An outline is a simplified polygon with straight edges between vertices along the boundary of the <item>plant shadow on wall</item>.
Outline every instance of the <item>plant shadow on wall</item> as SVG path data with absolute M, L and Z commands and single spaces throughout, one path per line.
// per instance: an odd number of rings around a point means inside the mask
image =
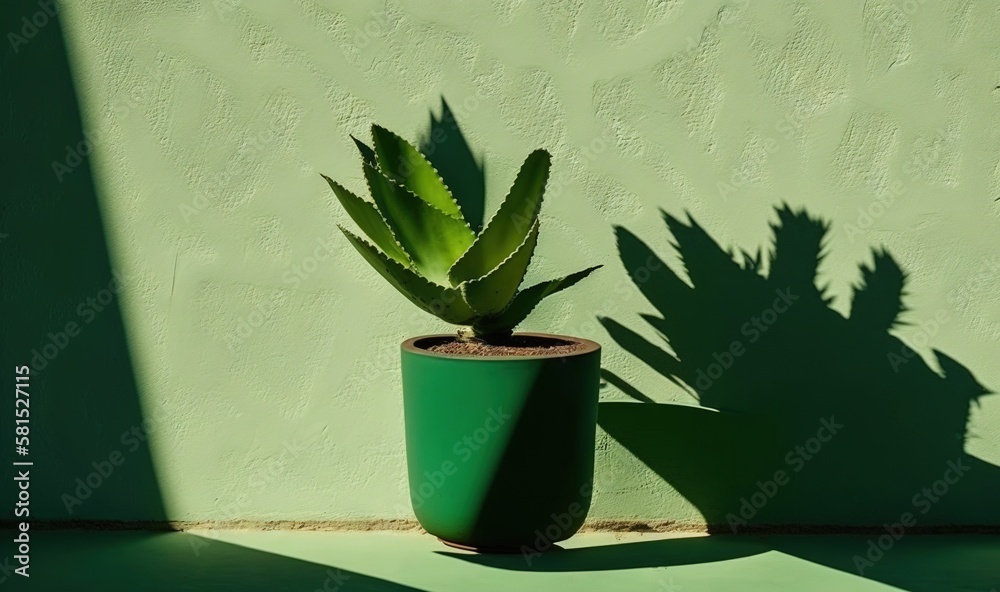
M 847 318 L 830 307 L 834 299 L 816 282 L 829 225 L 805 212 L 779 207 L 766 267 L 760 251 L 754 255 L 724 250 L 699 224 L 662 214 L 690 282 L 685 282 L 648 245 L 624 228 L 616 228 L 620 258 L 635 284 L 660 315 L 640 315 L 664 341 L 655 344 L 611 318 L 600 319 L 612 339 L 665 378 L 688 391 L 701 407 L 657 403 L 606 369 L 604 379 L 640 402 L 601 402 L 600 426 L 694 505 L 714 533 L 875 530 L 873 534 L 832 554 L 829 547 L 776 536 L 768 542 L 773 549 L 909 589 L 926 589 L 907 578 L 915 566 L 881 561 L 907 532 L 954 526 L 988 526 L 1000 523 L 1000 468 L 965 453 L 971 406 L 989 392 L 959 361 L 933 349 L 932 365 L 889 331 L 907 323 L 915 326 L 924 340 L 938 331 L 947 314 L 903 323 L 906 274 L 886 250 L 873 250 L 871 265 L 862 265 Z
M 963 559 L 981 556 L 992 543 L 973 537 L 955 541 L 955 553 L 891 553 L 894 546 L 920 549 L 921 539 L 903 536 L 930 527 L 996 525 L 1000 520 L 1000 468 L 965 453 L 970 406 L 988 392 L 961 363 L 935 349 L 936 370 L 889 331 L 902 324 L 905 274 L 887 251 L 873 251 L 873 264 L 862 267 L 847 319 L 830 307 L 832 300 L 816 283 L 828 225 L 804 213 L 780 207 L 766 266 L 761 256 L 724 250 L 698 223 L 663 215 L 690 282 L 685 282 L 646 243 L 622 227 L 616 229 L 620 258 L 636 286 L 661 315 L 640 315 L 663 339 L 657 344 L 611 318 L 600 319 L 612 339 L 672 383 L 686 390 L 701 406 L 659 403 L 605 368 L 605 389 L 614 387 L 636 401 L 601 402 L 598 421 L 605 431 L 700 510 L 712 533 L 758 533 L 759 538 L 717 536 L 661 540 L 567 550 L 525 559 L 486 558 L 475 561 L 498 567 L 547 571 L 622 569 L 714 562 L 775 550 L 909 590 L 941 590 L 938 569 L 960 574 L 965 585 L 995 586 L 997 569 Z M 849 538 L 777 536 L 781 532 L 809 532 L 859 531 Z M 914 323 L 928 333 L 937 332 L 929 322 Z
M 698 223 L 663 215 L 691 284 L 684 281 L 646 244 L 623 228 L 616 229 L 620 258 L 642 293 L 662 316 L 641 315 L 665 341 L 656 345 L 613 319 L 603 318 L 601 322 L 616 342 L 672 382 L 686 389 L 702 407 L 657 404 L 639 393 L 642 403 L 602 402 L 600 426 L 696 506 L 712 531 L 733 532 L 819 526 L 875 526 L 899 522 L 905 512 L 913 516 L 909 528 L 993 524 L 1000 522 L 1000 469 L 964 453 L 970 407 L 988 392 L 959 361 L 933 349 L 937 370 L 889 331 L 903 324 L 905 274 L 887 251 L 874 249 L 872 266 L 861 266 L 861 281 L 854 289 L 848 318 L 831 309 L 832 297 L 816 283 L 828 225 L 806 214 L 779 207 L 766 272 L 761 254 L 737 256 L 721 248 Z M 635 393 L 622 379 L 605 369 L 605 380 Z M 936 333 L 940 318 L 918 325 L 927 333 Z M 631 272 L 644 266 L 652 270 L 645 282 Z
M 442 95 L 441 100 L 441 115 L 436 117 L 432 111 L 427 131 L 421 139 L 419 148 L 451 190 L 464 217 L 474 232 L 478 233 L 483 226 L 485 213 L 485 165 L 476 159 L 448 103 Z

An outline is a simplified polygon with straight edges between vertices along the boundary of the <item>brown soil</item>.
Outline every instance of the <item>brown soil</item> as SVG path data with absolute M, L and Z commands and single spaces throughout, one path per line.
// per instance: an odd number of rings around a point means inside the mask
M 543 337 L 520 335 L 514 335 L 501 342 L 489 343 L 476 339 L 464 341 L 449 337 L 424 346 L 426 350 L 437 353 L 477 356 L 519 356 L 562 355 L 569 354 L 586 349 L 587 345 L 583 343 Z

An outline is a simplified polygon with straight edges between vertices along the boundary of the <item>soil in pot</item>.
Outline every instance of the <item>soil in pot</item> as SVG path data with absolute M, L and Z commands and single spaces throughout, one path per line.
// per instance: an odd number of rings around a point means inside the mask
M 456 337 L 444 337 L 433 340 L 426 340 L 418 345 L 434 353 L 477 356 L 524 356 L 565 355 L 586 349 L 588 345 L 583 343 L 554 338 L 531 335 L 515 335 L 501 341 L 487 342 L 477 339 L 461 340 Z

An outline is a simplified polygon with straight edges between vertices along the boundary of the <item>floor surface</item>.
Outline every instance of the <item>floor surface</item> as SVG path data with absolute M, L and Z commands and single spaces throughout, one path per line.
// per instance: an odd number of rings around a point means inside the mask
M 447 548 L 427 534 L 405 533 L 209 531 L 179 533 L 40 531 L 32 533 L 30 575 L 27 581 L 10 571 L 17 566 L 10 558 L 0 569 L 0 590 L 153 590 L 384 591 L 581 591 L 592 590 L 674 592 L 778 590 L 856 592 L 896 590 L 939 592 L 1000 591 L 1000 536 L 907 535 L 898 540 L 882 539 L 888 551 L 869 556 L 868 536 L 721 536 L 588 533 L 579 535 L 544 556 L 482 556 Z M 858 556 L 871 564 L 860 564 L 864 576 L 858 574 Z

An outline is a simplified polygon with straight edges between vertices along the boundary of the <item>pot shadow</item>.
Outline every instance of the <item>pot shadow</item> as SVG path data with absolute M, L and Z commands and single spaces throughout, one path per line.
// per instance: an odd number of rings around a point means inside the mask
M 486 566 L 511 570 L 550 572 L 589 571 L 601 571 L 703 564 L 747 557 L 770 551 L 770 547 L 755 538 L 728 536 L 694 536 L 688 537 L 624 543 L 567 549 L 555 545 L 543 552 L 527 548 L 519 554 L 472 554 L 441 551 L 436 553 Z
M 852 589 L 845 579 L 837 588 L 831 584 L 836 581 L 826 570 L 798 564 L 798 559 L 847 574 L 857 574 L 854 555 L 865 552 L 868 536 L 796 535 L 710 535 L 613 544 L 553 551 L 542 554 L 506 555 L 478 555 L 438 552 L 459 560 L 499 569 L 545 573 L 645 569 L 656 568 L 661 575 L 659 590 L 730 589 L 738 586 L 751 589 Z M 995 560 L 1000 544 L 995 538 L 976 535 L 916 536 L 902 539 L 860 577 L 889 585 L 897 589 L 918 592 L 993 592 L 998 574 Z M 664 570 L 695 565 L 695 570 Z

